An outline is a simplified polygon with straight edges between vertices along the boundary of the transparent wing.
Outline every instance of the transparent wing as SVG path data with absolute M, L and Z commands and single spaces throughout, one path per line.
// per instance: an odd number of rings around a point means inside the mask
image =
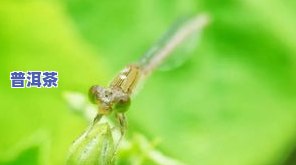
M 166 34 L 147 51 L 139 61 L 139 64 L 142 69 L 144 74 L 148 75 L 165 61 L 167 61 L 173 66 L 177 66 L 181 64 L 184 60 L 188 54 L 197 44 L 198 35 L 203 28 L 207 25 L 209 19 L 207 15 L 203 14 L 198 16 L 185 18 L 179 21 L 175 24 L 172 27 Z M 182 54 L 182 56 L 176 56 Z

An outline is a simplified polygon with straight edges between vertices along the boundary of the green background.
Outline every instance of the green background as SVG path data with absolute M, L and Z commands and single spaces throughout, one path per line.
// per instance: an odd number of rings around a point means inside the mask
M 161 141 L 157 148 L 165 154 L 186 164 L 217 165 L 217 164 L 238 165 L 284 164 L 296 145 L 296 17 L 296 2 L 291 0 L 243 0 L 239 1 L 229 0 L 222 1 L 212 0 L 173 0 L 169 1 L 159 0 L 120 0 L 116 1 L 102 0 L 1 0 L 0 5 L 0 164 L 63 164 L 70 144 L 88 125 L 84 118 L 72 112 L 62 95 L 66 91 L 80 92 L 86 94 L 91 85 L 98 84 L 106 86 L 116 73 L 127 64 L 136 60 L 166 31 L 173 21 L 184 15 L 206 11 L 211 17 L 211 23 L 204 32 L 197 48 L 182 66 L 165 72 L 155 72 L 144 85 L 142 89 L 133 99 L 131 108 L 127 113 L 129 125 L 127 138 L 130 139 L 137 131 L 152 140 L 160 137 Z M 24 71 L 37 70 L 56 70 L 59 74 L 59 87 L 52 89 L 10 89 L 10 72 L 16 70 Z

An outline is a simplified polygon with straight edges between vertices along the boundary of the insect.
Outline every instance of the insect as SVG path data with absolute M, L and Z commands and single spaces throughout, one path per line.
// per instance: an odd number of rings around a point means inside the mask
M 203 29 L 206 24 L 208 23 L 208 19 L 207 15 L 201 15 L 193 17 L 183 20 L 171 28 L 161 39 L 137 62 L 127 65 L 111 82 L 108 87 L 104 87 L 97 85 L 91 87 L 89 91 L 89 97 L 92 103 L 98 104 L 98 111 L 97 115 L 94 120 L 94 122 L 98 122 L 104 115 L 108 115 L 114 112 L 119 124 L 120 128 L 121 137 L 125 134 L 126 126 L 127 124 L 125 114 L 129 108 L 131 101 L 131 95 L 133 94 L 136 87 L 139 83 L 141 81 L 150 75 L 152 71 L 156 69 L 171 53 L 174 49 L 195 33 Z

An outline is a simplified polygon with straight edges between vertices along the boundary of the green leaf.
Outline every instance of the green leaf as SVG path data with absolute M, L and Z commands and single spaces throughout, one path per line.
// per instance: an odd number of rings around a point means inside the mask
M 115 163 L 114 160 L 115 148 L 112 135 L 109 124 L 107 123 L 102 123 L 96 122 L 88 129 L 78 138 L 77 138 L 71 146 L 67 162 L 68 165 L 110 165 Z

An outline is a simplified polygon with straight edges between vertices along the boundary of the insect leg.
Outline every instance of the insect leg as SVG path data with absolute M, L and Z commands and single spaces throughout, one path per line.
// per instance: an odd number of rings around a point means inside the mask
M 103 114 L 98 113 L 95 118 L 94 117 L 93 124 L 94 124 L 98 122 L 99 122 L 103 115 Z
M 115 147 L 115 150 L 113 158 L 115 158 L 116 153 L 120 143 L 124 136 L 127 126 L 127 121 L 124 113 L 117 113 L 115 114 L 117 119 L 119 123 L 120 131 L 120 137 Z
M 124 113 L 121 113 L 117 115 L 118 120 L 120 125 L 120 130 L 121 136 L 124 136 L 125 132 L 127 128 L 127 122 L 126 117 Z

